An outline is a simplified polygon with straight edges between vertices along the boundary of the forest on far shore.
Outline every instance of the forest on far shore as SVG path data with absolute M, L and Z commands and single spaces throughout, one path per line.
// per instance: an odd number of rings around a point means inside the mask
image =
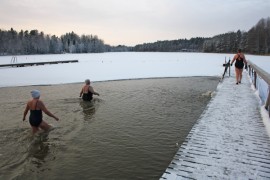
M 243 52 L 251 54 L 266 55 L 270 55 L 270 17 L 259 20 L 258 23 L 246 32 L 239 30 L 235 32 L 230 32 L 214 36 L 209 38 L 199 37 L 188 39 L 169 40 L 165 41 L 159 41 L 152 43 L 146 43 L 137 45 L 133 47 L 129 47 L 124 45 L 114 46 L 103 43 L 105 42 L 96 35 L 82 35 L 80 36 L 73 32 L 64 34 L 59 37 L 52 35 L 47 35 L 37 30 L 24 31 L 22 30 L 18 32 L 12 28 L 9 30 L 4 30 L 0 29 L 0 55 L 14 55 L 37 54 L 49 54 L 72 53 L 90 53 L 113 52 L 133 51 L 140 52 L 200 52 L 223 53 L 235 53 L 239 48 L 243 50 Z

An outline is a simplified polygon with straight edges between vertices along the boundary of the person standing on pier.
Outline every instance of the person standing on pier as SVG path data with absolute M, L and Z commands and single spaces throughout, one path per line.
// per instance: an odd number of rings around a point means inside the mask
M 51 126 L 44 121 L 43 119 L 42 112 L 46 113 L 48 116 L 52 117 L 57 121 L 60 119 L 58 118 L 49 111 L 44 104 L 39 98 L 40 98 L 40 91 L 36 90 L 32 90 L 31 93 L 33 99 L 29 101 L 28 102 L 25 109 L 23 117 L 23 121 L 24 121 L 29 110 L 30 110 L 29 122 L 32 127 L 32 131 L 34 135 L 39 129 L 40 128 L 46 131 L 50 130 L 52 126 Z
M 247 62 L 245 56 L 242 52 L 241 49 L 238 49 L 238 53 L 234 55 L 234 58 L 232 59 L 231 66 L 233 65 L 234 61 L 236 61 L 235 64 L 236 81 L 236 85 L 237 84 L 241 83 L 242 78 L 242 74 L 244 65 L 245 63 L 245 69 L 247 69 Z
M 90 86 L 90 81 L 91 80 L 87 79 L 85 80 L 85 84 L 82 88 L 82 89 L 80 93 L 80 98 L 81 96 L 83 100 L 86 101 L 91 101 L 93 99 L 93 95 L 98 95 L 99 97 L 99 93 L 95 92 L 92 86 Z

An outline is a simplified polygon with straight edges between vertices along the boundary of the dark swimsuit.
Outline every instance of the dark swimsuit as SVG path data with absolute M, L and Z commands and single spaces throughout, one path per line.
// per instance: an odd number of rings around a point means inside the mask
M 239 55 L 238 54 L 238 58 L 237 58 L 235 63 L 235 67 L 239 69 L 243 69 L 244 65 L 244 61 L 243 63 L 244 59 Z
M 36 110 L 37 105 L 38 101 L 37 100 L 36 105 L 34 110 L 30 110 L 29 124 L 30 122 L 31 126 L 38 127 L 39 127 L 40 123 L 41 125 L 42 119 L 42 110 Z
M 89 90 L 88 88 L 88 93 L 83 93 L 82 99 L 85 101 L 91 101 L 93 99 L 93 95 Z

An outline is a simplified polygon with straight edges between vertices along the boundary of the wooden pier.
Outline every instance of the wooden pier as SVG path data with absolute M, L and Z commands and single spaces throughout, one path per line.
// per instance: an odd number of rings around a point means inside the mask
M 77 60 L 64 60 L 60 61 L 53 61 L 37 62 L 22 63 L 18 63 L 4 64 L 0 64 L 0 67 L 19 67 L 32 66 L 36 66 L 50 64 L 68 63 L 76 63 L 79 61 Z
M 260 113 L 260 108 L 259 100 L 251 86 L 247 72 L 243 72 L 242 84 L 236 85 L 234 70 L 233 75 L 225 78 L 219 86 L 215 95 L 202 116 L 194 126 L 184 142 L 182 144 L 178 151 L 160 179 L 165 180 L 200 179 L 270 179 L 270 140 L 269 135 Z

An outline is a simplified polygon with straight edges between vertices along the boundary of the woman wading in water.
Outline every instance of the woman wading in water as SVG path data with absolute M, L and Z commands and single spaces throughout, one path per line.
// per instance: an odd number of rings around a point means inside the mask
M 43 102 L 39 99 L 40 97 L 40 91 L 36 90 L 32 90 L 34 91 L 31 91 L 31 96 L 32 94 L 33 99 L 29 101 L 28 102 L 25 109 L 23 117 L 23 121 L 24 121 L 29 110 L 30 110 L 29 122 L 32 128 L 32 131 L 34 135 L 39 129 L 40 128 L 46 131 L 50 130 L 52 126 L 48 125 L 43 119 L 42 112 L 43 112 L 49 116 L 52 117 L 57 121 L 60 119 L 58 118 L 51 113 L 46 107 Z
M 83 100 L 86 101 L 91 101 L 93 98 L 93 94 L 96 95 L 100 96 L 99 95 L 99 93 L 95 92 L 92 86 L 90 86 L 90 81 L 91 80 L 87 79 L 85 80 L 85 84 L 82 88 L 82 89 L 80 93 L 80 98 L 81 96 Z

